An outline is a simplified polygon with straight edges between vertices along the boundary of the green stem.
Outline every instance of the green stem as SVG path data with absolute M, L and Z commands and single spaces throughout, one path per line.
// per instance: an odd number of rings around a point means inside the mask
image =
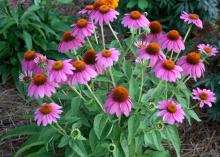
M 148 100 L 152 98 L 153 98 L 156 92 L 160 86 L 162 82 L 163 81 L 160 81 L 157 86 L 154 90 L 152 94 L 151 98 L 149 98 L 146 102 L 150 101 Z
M 65 135 L 61 130 L 57 128 L 52 124 L 50 126 L 55 130 L 59 132 L 61 135 Z
M 167 81 L 165 81 L 166 89 L 165 93 L 166 91 L 166 101 L 168 98 L 168 85 Z
M 79 58 L 77 54 L 76 50 L 73 51 L 75 56 L 77 59 L 78 61 L 79 59 Z
M 185 42 L 192 28 L 192 25 L 190 25 L 188 29 L 186 34 L 185 35 L 184 40 L 183 40 L 185 44 Z M 176 57 L 175 60 L 176 62 L 180 54 L 180 52 L 179 52 Z
M 89 38 L 87 36 L 86 38 L 90 46 L 90 48 L 94 50 L 94 49 L 91 43 Z
M 185 77 L 187 78 L 181 83 L 177 85 L 176 90 L 173 91 L 175 91 L 179 89 L 180 87 L 181 86 L 187 82 L 190 78 L 190 76 L 187 76 L 189 77 Z M 172 93 L 171 97 L 169 98 L 172 99 L 175 93 Z
M 112 80 L 113 86 L 116 87 L 116 85 L 112 71 L 112 70 L 111 66 L 109 69 L 109 73 Z
M 80 92 L 78 92 L 76 88 L 70 84 L 69 85 L 72 90 L 73 88 L 73 90 L 84 102 L 88 102 L 87 101 L 82 95 Z
M 94 35 L 96 43 L 99 44 L 96 32 L 96 30 L 94 30 Z
M 173 51 L 172 49 L 171 54 L 170 60 L 172 60 L 173 55 Z
M 104 113 L 105 111 L 102 105 L 92 90 L 88 84 L 86 84 L 87 87 L 90 92 L 98 104 L 102 110 Z
M 67 135 L 66 131 L 57 123 L 55 123 L 58 128 L 65 134 L 63 135 Z
M 138 102 L 142 101 L 141 100 L 142 93 L 143 89 L 144 79 L 144 69 L 145 69 L 143 64 L 142 63 L 141 77 L 141 83 L 140 87 L 139 96 Z
M 101 24 L 101 32 L 103 45 L 103 49 L 105 49 L 105 39 L 104 35 L 103 24 Z
M 110 23 L 109 22 L 109 27 L 113 34 L 115 38 L 118 42 L 121 48 L 123 48 L 120 41 L 117 36 Z
M 188 109 L 191 110 L 192 110 L 196 108 L 200 103 L 199 101 L 198 103 L 197 103 L 190 108 Z
M 185 42 L 192 28 L 192 25 L 190 25 L 185 36 L 183 41 Z

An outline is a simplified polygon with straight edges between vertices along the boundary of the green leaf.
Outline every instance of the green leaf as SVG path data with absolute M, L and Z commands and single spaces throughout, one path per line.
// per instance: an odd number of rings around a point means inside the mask
M 21 18 L 19 19 L 24 20 L 29 16 L 31 16 L 29 15 L 36 11 L 40 9 L 40 7 L 36 5 L 33 5 L 29 7 L 28 8 L 21 17 Z
M 57 0 L 58 2 L 63 4 L 67 4 L 72 2 L 72 0 Z
M 155 130 L 156 131 L 145 132 L 144 135 L 144 141 L 146 145 L 150 145 L 154 146 L 157 150 L 163 150 L 162 142 L 161 144 L 162 139 L 161 135 L 159 131 Z
M 86 150 L 83 143 L 80 141 L 73 141 L 69 142 L 70 147 L 75 151 L 73 152 L 75 152 L 81 157 L 88 157 Z
M 138 7 L 143 10 L 147 8 L 148 6 L 148 1 L 146 0 L 138 0 Z
M 201 120 L 196 113 L 192 110 L 188 110 L 187 113 L 194 119 L 199 122 L 201 121 Z
M 102 133 L 104 128 L 105 127 L 107 122 L 108 122 L 108 116 L 106 114 L 102 113 L 100 114 L 99 114 L 95 117 L 94 122 L 94 130 L 98 138 L 100 139 Z
M 69 137 L 67 136 L 63 136 L 60 141 L 57 147 L 60 148 L 61 148 L 65 146 L 69 143 Z
M 128 121 L 128 144 L 131 144 L 132 140 L 133 140 L 138 129 L 140 124 L 139 118 L 138 117 L 134 115 L 135 116 L 131 116 Z
M 131 62 L 127 61 L 125 61 L 123 65 L 123 70 L 128 79 L 129 81 L 130 79 L 130 78 L 132 75 L 132 67 Z
M 170 157 L 170 155 L 168 151 L 159 151 L 147 150 L 146 154 L 150 156 L 151 157 Z M 143 155 L 142 157 L 144 157 Z M 147 157 L 146 155 L 145 157 Z
M 41 131 L 41 128 L 35 125 L 28 125 L 24 126 L 18 127 L 12 130 L 7 133 L 2 137 L 1 137 L 0 141 L 16 136 L 28 135 L 32 135 L 37 134 Z
M 168 140 L 170 140 L 176 152 L 177 156 L 178 157 L 180 157 L 180 140 L 177 128 L 174 126 L 168 126 L 170 125 L 166 126 L 165 131 L 166 129 L 166 133 Z
M 30 50 L 32 49 L 32 40 L 31 36 L 28 32 L 24 31 L 23 32 L 23 36 L 27 49 Z
M 137 0 L 132 0 L 128 2 L 127 7 L 128 8 L 132 8 L 137 4 Z

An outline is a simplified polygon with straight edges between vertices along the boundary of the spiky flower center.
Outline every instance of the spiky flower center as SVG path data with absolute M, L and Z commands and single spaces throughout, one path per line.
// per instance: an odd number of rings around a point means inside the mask
M 94 10 L 94 6 L 92 5 L 88 5 L 84 8 L 87 10 Z
M 88 50 L 87 50 L 83 57 L 84 62 L 88 64 L 92 65 L 96 63 L 96 51 L 91 49 L 90 49 Z
M 206 47 L 205 49 L 204 47 L 204 51 L 209 54 L 210 52 L 211 54 L 212 50 L 210 47 Z
M 190 52 L 187 56 L 186 59 L 188 63 L 195 65 L 199 63 L 200 61 L 200 55 L 198 53 L 194 52 Z
M 175 68 L 175 65 L 174 61 L 170 60 L 165 60 L 163 64 L 163 67 L 168 70 L 171 70 Z
M 24 56 L 25 60 L 29 61 L 34 59 L 36 55 L 36 52 L 34 51 L 26 51 L 24 54 Z
M 94 8 L 98 8 L 102 6 L 102 5 L 106 5 L 105 4 L 102 0 L 98 0 L 94 3 L 93 4 Z
M 141 13 L 138 11 L 132 11 L 130 15 L 131 18 L 135 20 L 139 19 L 141 17 Z
M 35 75 L 33 79 L 33 83 L 38 86 L 42 85 L 47 81 L 47 77 L 43 74 L 38 74 L 36 75 Z
M 62 40 L 66 41 L 70 41 L 74 39 L 74 38 L 75 37 L 71 36 L 71 32 L 69 31 L 65 31 L 67 32 L 64 32 L 62 39 Z
M 189 14 L 189 18 L 193 20 L 195 20 L 199 19 L 199 15 L 194 13 L 190 13 L 192 14 Z
M 106 5 L 103 5 L 99 7 L 99 11 L 103 14 L 105 14 L 109 12 L 110 8 L 110 7 Z
M 80 72 L 84 70 L 86 66 L 85 62 L 78 60 L 77 60 L 73 62 L 73 66 L 75 69 L 75 71 Z
M 162 31 L 162 27 L 160 23 L 157 21 L 152 21 L 149 26 L 151 33 L 156 34 L 160 33 Z
M 112 52 L 109 50 L 103 50 L 102 52 L 102 56 L 107 58 L 111 56 Z
M 167 33 L 167 37 L 171 40 L 175 40 L 179 39 L 180 35 L 178 31 L 174 30 L 172 30 Z
M 52 106 L 48 104 L 44 104 L 46 105 L 41 106 L 39 110 L 40 110 L 40 112 L 44 115 L 50 114 L 52 111 Z
M 87 26 L 87 20 L 85 19 L 79 19 L 76 24 L 78 26 L 76 27 L 83 28 Z
M 208 94 L 204 92 L 203 92 L 199 94 L 200 99 L 203 100 L 207 100 L 208 96 Z
M 167 107 L 167 111 L 171 113 L 175 113 L 177 111 L 176 104 L 168 104 Z
M 117 101 L 118 102 L 123 102 L 127 100 L 128 98 L 128 90 L 125 88 L 121 86 L 119 86 L 115 88 L 112 92 L 112 96 L 113 100 Z
M 27 82 L 31 80 L 31 77 L 26 75 L 27 76 L 25 76 L 21 79 L 25 82 Z
M 155 55 L 159 54 L 160 50 L 160 48 L 158 44 L 154 42 L 151 43 L 147 45 L 149 46 L 146 47 L 146 51 L 148 54 Z
M 56 61 L 53 65 L 53 67 L 52 65 L 53 70 L 58 71 L 62 69 L 64 64 L 63 63 L 62 61 Z

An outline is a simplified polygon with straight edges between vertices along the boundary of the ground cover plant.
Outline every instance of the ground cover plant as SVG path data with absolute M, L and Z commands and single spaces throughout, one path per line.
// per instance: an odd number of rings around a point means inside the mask
M 194 110 L 198 106 L 202 108 L 211 107 L 216 100 L 215 95 L 210 89 L 192 89 L 186 84 L 189 80 L 195 82 L 205 74 L 205 62 L 208 58 L 217 55 L 217 49 L 207 43 L 202 43 L 194 50 L 187 52 L 185 43 L 192 29 L 196 27 L 203 29 L 203 23 L 197 14 L 183 11 L 180 17 L 188 28 L 187 32 L 183 35 L 171 28 L 165 33 L 159 21 L 149 21 L 146 15 L 137 10 L 122 15 L 121 25 L 128 30 L 130 37 L 123 40 L 118 40 L 118 35 L 111 25 L 120 13 L 116 9 L 119 1 L 97 0 L 96 2 L 83 8 L 78 14 L 79 19 L 71 25 L 72 29 L 65 31 L 57 47 L 58 53 L 65 54 L 64 58 L 57 60 L 47 57 L 33 49 L 27 49 L 21 62 L 23 72 L 19 77 L 26 87 L 27 96 L 36 100 L 36 111 L 26 117 L 32 117 L 37 125 L 28 125 L 17 128 L 3 136 L 1 140 L 20 135 L 29 135 L 30 137 L 17 152 L 15 156 L 24 155 L 28 157 L 39 156 L 47 156 L 102 157 L 106 156 L 123 157 L 154 157 L 159 156 L 170 157 L 170 150 L 174 149 L 177 156 L 180 156 L 180 141 L 177 126 L 186 119 L 191 125 L 191 119 L 200 120 Z M 115 40 L 106 43 L 106 32 L 111 33 Z

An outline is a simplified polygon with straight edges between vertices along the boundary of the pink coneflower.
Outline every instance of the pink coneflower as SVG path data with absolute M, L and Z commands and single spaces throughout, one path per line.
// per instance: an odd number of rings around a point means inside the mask
M 127 89 L 121 86 L 119 86 L 117 87 L 111 91 L 109 95 L 108 95 L 104 105 L 105 110 L 110 114 L 116 114 L 117 117 L 120 117 L 122 113 L 127 117 L 128 117 L 131 111 L 132 107 L 132 102 Z
M 162 51 L 160 49 L 159 45 L 156 43 L 149 43 L 145 46 L 147 47 L 142 48 L 137 51 L 138 57 L 139 58 L 145 60 L 150 60 L 150 63 L 151 67 L 154 67 L 158 61 L 166 58 Z
M 199 51 L 209 56 L 216 56 L 216 55 L 218 52 L 216 48 L 208 44 L 200 44 L 196 47 L 198 47 Z
M 91 36 L 94 32 L 95 28 L 94 24 L 92 22 L 85 19 L 79 19 L 76 24 L 70 25 L 74 28 L 73 29 L 71 33 L 72 36 L 80 37 L 82 38 Z
M 54 81 L 58 83 L 62 82 L 66 82 L 68 77 L 68 75 L 72 75 L 73 74 L 72 70 L 74 70 L 73 66 L 69 62 L 72 60 L 56 61 L 50 60 L 52 61 L 49 61 L 48 69 L 49 73 L 49 79 L 50 81 Z
M 122 20 L 122 24 L 126 27 L 128 27 L 130 29 L 134 29 L 136 30 L 142 28 L 147 28 L 149 27 L 149 23 L 150 23 L 148 19 L 145 17 L 146 16 L 142 14 L 138 11 L 132 11 L 131 13 L 127 14 L 125 14 L 125 16 Z
M 41 54 L 39 54 L 37 53 L 35 58 L 34 61 L 39 67 L 42 67 L 47 64 L 47 60 L 48 61 L 46 56 L 45 56 Z
M 93 5 L 87 5 L 85 8 L 78 12 L 80 14 L 85 14 L 89 15 L 93 13 L 95 8 Z
M 106 68 L 102 65 L 97 62 L 96 59 L 96 51 L 91 49 L 89 50 L 87 50 L 84 55 L 83 58 L 84 62 L 88 65 L 92 67 L 97 73 L 102 74 L 103 74 Z
M 198 78 L 202 77 L 203 75 L 205 70 L 205 66 L 203 62 L 200 58 L 200 54 L 195 52 L 190 52 L 187 56 L 183 56 L 182 59 L 181 57 L 177 63 L 179 65 L 183 68 L 184 75 L 186 76 L 190 75 L 190 77 L 195 79 Z
M 146 48 L 148 43 L 144 41 L 138 41 L 134 42 L 134 44 L 138 49 L 145 48 Z
M 167 49 L 167 51 L 171 51 L 172 50 L 177 53 L 181 52 L 180 51 L 185 49 L 185 46 L 181 36 L 180 36 L 179 32 L 175 30 L 172 30 L 168 32 L 167 35 L 163 35 L 161 39 L 159 41 L 160 45 L 162 48 L 163 49 Z
M 47 124 L 52 124 L 53 122 L 55 123 L 58 121 L 56 120 L 60 118 L 60 114 L 64 111 L 62 111 L 62 107 L 55 103 L 43 103 L 45 104 L 41 104 L 43 105 L 35 111 L 35 121 L 36 121 L 38 126 L 40 126 L 42 124 L 44 126 L 49 125 Z
M 26 51 L 24 54 L 24 58 L 21 62 L 22 66 L 22 69 L 25 71 L 33 71 L 37 66 L 35 62 L 34 63 L 34 59 L 37 57 L 37 53 L 34 51 Z
M 152 21 L 151 23 L 150 21 L 149 29 L 150 27 L 150 32 L 147 36 L 147 41 L 150 42 L 154 42 L 159 43 L 160 37 L 161 39 L 163 35 L 162 28 L 161 24 L 157 21 Z
M 103 25 L 104 24 L 109 24 L 109 23 L 114 21 L 117 17 L 118 14 L 119 16 L 119 14 L 116 10 L 112 9 L 106 5 L 103 5 L 99 7 L 98 10 L 97 10 L 92 14 L 90 14 L 90 18 L 94 21 L 95 24 Z
M 84 40 L 82 38 L 74 36 L 72 36 L 70 31 L 68 31 L 64 33 L 62 39 L 58 45 L 58 51 L 62 53 L 68 53 L 70 51 L 75 50 L 80 47 L 81 47 L 84 42 Z
M 180 66 L 176 65 L 175 65 L 174 61 L 170 60 L 165 60 L 161 62 L 157 62 L 159 63 L 154 67 L 154 71 L 157 78 L 158 76 L 158 78 L 166 81 L 175 82 L 176 82 L 176 79 L 180 79 L 181 77 L 181 73 L 183 70 Z
M 194 13 L 188 13 L 184 11 L 183 12 L 180 17 L 180 19 L 182 19 L 189 24 L 193 24 L 202 29 L 203 28 L 203 24 L 199 17 L 199 15 Z
M 209 105 L 207 106 L 212 107 L 212 102 L 213 104 L 216 100 L 215 94 L 210 90 L 206 89 L 202 89 L 198 88 L 197 89 L 193 89 L 192 95 L 193 93 L 193 99 L 201 101 L 200 102 L 200 108 L 203 108 L 205 104 L 206 105 Z
M 116 62 L 118 60 L 120 53 L 119 51 L 114 48 L 112 48 L 108 50 L 104 50 L 97 54 L 96 57 L 96 61 L 100 64 L 104 66 L 106 68 L 112 66 L 114 62 Z
M 163 121 L 167 122 L 168 124 L 173 125 L 175 122 L 176 121 L 180 123 L 182 123 L 184 118 L 185 113 L 184 112 L 180 104 L 176 104 L 174 101 L 170 100 L 166 101 L 163 101 L 159 103 L 156 107 L 156 108 L 161 110 L 162 111 L 158 112 L 157 116 L 163 116 Z
M 30 81 L 31 81 L 33 75 L 32 71 L 25 71 L 19 75 L 19 80 L 22 82 L 26 83 Z
M 55 87 L 59 87 L 58 86 L 56 83 L 49 81 L 49 80 L 45 74 L 38 74 L 34 76 L 28 89 L 28 94 L 30 97 L 33 96 L 36 98 L 34 99 L 40 98 L 38 97 L 43 98 L 46 94 L 46 96 L 51 97 L 52 94 L 56 92 L 56 91 Z
M 9 0 L 9 3 L 8 4 L 10 8 L 14 8 L 18 6 L 19 4 L 19 0 Z
M 97 75 L 96 71 L 94 70 L 84 62 L 79 60 L 76 60 L 72 62 L 73 69 L 74 68 L 76 69 L 74 70 L 73 70 L 73 74 L 71 75 L 69 79 L 72 85 L 76 85 L 78 83 L 83 84 L 87 84 L 91 79 L 96 77 Z

